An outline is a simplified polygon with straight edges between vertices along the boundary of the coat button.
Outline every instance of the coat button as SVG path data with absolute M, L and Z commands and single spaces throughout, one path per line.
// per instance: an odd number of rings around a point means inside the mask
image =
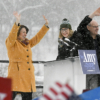
M 29 57 L 28 55 L 27 57 Z
M 28 49 L 27 50 L 28 52 Z
M 27 69 L 30 70 L 30 68 Z
M 29 64 L 29 62 L 26 63 Z

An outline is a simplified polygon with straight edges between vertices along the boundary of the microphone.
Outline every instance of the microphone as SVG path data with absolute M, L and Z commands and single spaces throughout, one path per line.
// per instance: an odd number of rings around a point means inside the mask
M 67 38 L 65 38 L 64 41 L 69 43 L 70 44 L 77 46 L 80 46 L 74 42 L 71 41 Z
M 63 43 L 63 44 L 67 45 L 67 46 L 69 49 L 70 53 L 70 57 L 73 57 L 74 53 L 74 51 L 75 51 L 77 46 L 79 45 L 75 43 L 66 38 L 64 39 L 66 40 L 63 40 L 59 38 L 58 41 L 59 43 Z
M 70 46 L 70 45 L 61 39 L 59 37 L 58 42 L 61 43 L 62 43 L 68 46 Z

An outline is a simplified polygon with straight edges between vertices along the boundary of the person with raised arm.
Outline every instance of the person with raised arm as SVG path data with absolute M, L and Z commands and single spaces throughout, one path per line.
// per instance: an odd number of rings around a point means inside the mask
M 32 100 L 32 92 L 36 92 L 35 79 L 34 71 L 34 67 L 32 63 L 32 52 L 31 48 L 33 47 L 40 42 L 40 41 L 45 35 L 49 29 L 48 24 L 48 20 L 44 17 L 46 16 L 43 16 L 46 23 L 43 26 L 37 34 L 30 39 L 27 39 L 26 37 L 29 30 L 25 25 L 20 25 L 20 23 L 21 15 L 16 12 L 14 12 L 13 15 L 15 16 L 16 20 L 16 21 L 13 26 L 11 31 L 5 42 L 6 46 L 9 59 L 8 74 L 8 78 L 11 78 L 12 80 L 12 94 L 13 92 L 12 100 L 14 100 L 14 99 L 18 93 L 21 93 L 22 97 L 22 100 Z
M 98 32 L 99 31 L 99 27 L 100 25 L 98 25 L 98 23 L 94 20 L 92 19 L 96 16 L 100 16 L 100 8 L 99 8 L 91 14 L 86 16 L 79 25 L 76 32 L 75 31 L 70 39 L 72 41 L 78 44 L 79 46 L 80 44 L 80 49 L 87 50 L 96 50 L 97 57 L 99 66 L 100 69 L 100 36 Z M 86 75 L 86 88 L 88 89 L 92 89 L 97 87 L 100 86 L 100 80 L 99 82 L 100 75 L 98 74 L 96 75 Z

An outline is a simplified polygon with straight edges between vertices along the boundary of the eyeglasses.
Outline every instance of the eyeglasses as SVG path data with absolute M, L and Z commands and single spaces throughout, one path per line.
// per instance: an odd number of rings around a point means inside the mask
M 63 29 L 61 29 L 61 32 L 65 32 L 69 29 L 67 28 Z
M 91 27 L 96 28 L 100 27 L 100 25 L 97 26 L 87 25 Z

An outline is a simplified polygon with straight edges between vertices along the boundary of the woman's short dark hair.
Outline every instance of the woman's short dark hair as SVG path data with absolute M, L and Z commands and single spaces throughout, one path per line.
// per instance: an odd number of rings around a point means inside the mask
M 18 31 L 17 36 L 19 36 L 21 29 L 24 28 L 26 29 L 26 33 L 28 33 L 29 29 L 24 25 L 20 25 L 20 27 Z

